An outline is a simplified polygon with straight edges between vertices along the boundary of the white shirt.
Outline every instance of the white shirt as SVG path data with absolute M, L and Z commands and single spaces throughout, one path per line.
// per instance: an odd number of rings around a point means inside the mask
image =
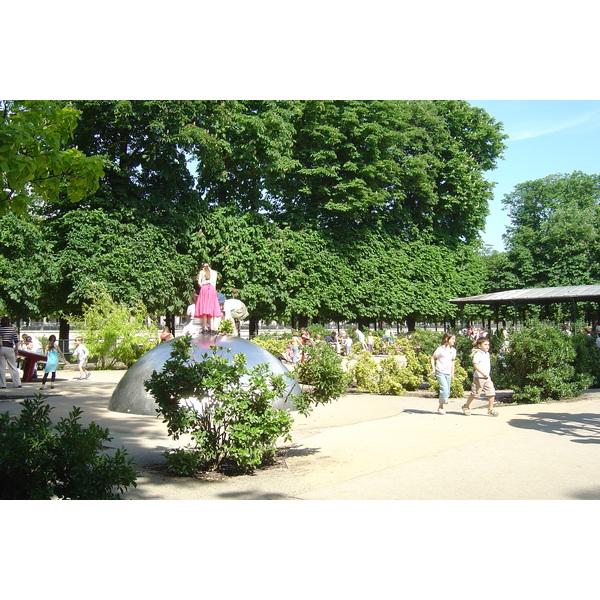
M 196 305 L 194 304 L 190 304 L 187 308 L 186 312 L 186 316 L 190 318 L 191 319 L 193 319 L 195 315 L 195 309 Z
M 452 373 L 452 364 L 456 357 L 456 348 L 448 346 L 440 346 L 434 351 L 433 357 L 436 361 L 435 366 L 436 370 L 442 373 L 449 375 Z
M 245 308 L 245 304 L 240 300 L 236 298 L 231 298 L 224 301 L 223 307 L 226 318 L 230 318 L 231 312 L 232 310 Z
M 485 373 L 485 377 L 489 377 L 491 369 L 490 358 L 489 352 L 485 352 L 479 349 L 478 349 L 474 355 L 473 360 L 473 364 L 478 366 L 481 371 Z M 479 371 L 475 370 L 474 377 L 479 378 L 483 378 Z
M 198 279 L 198 283 L 202 286 L 202 285 L 210 283 L 216 288 L 217 276 L 217 272 L 209 268 L 209 276 L 207 279 L 203 268 L 200 272 Z

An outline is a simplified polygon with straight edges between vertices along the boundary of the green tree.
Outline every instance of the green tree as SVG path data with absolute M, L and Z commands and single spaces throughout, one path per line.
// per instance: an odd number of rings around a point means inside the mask
M 110 213 L 118 214 L 123 222 L 149 222 L 179 236 L 179 250 L 187 243 L 186 232 L 188 227 L 193 227 L 207 206 L 195 186 L 194 178 L 188 167 L 189 150 L 200 131 L 196 124 L 200 105 L 191 101 L 79 101 L 74 103 L 81 112 L 81 119 L 74 134 L 75 141 L 82 151 L 102 157 L 105 165 L 105 174 L 96 193 L 87 199 L 85 207 L 102 209 Z
M 44 306 L 49 313 L 67 312 L 74 315 L 80 314 L 83 303 L 92 301 L 97 286 L 106 290 L 116 301 L 131 304 L 142 302 L 149 312 L 161 314 L 184 312 L 193 283 L 191 279 L 194 261 L 189 255 L 178 252 L 174 235 L 154 224 L 145 222 L 135 223 L 121 221 L 118 216 L 99 209 L 81 209 L 70 212 L 45 223 L 46 234 L 51 241 L 55 257 L 49 270 L 50 285 L 44 301 Z
M 41 317 L 40 301 L 46 281 L 46 274 L 51 266 L 52 258 L 49 247 L 43 238 L 42 225 L 26 215 L 20 216 L 10 213 L 0 217 L 0 282 L 0 306 L 3 312 L 17 318 Z
M 600 232 L 600 175 L 588 175 L 581 172 L 575 172 L 569 175 L 552 175 L 542 179 L 525 182 L 516 186 L 514 191 L 505 197 L 504 204 L 508 207 L 511 223 L 505 236 L 507 251 L 506 269 L 504 277 L 516 287 L 535 287 L 591 284 L 597 282 L 600 275 L 600 255 L 599 250 Z
M 268 191 L 272 185 L 298 164 L 292 156 L 294 142 L 294 130 L 292 119 L 297 104 L 292 102 L 255 101 L 208 101 L 196 103 L 197 133 L 190 148 L 190 153 L 196 160 L 196 171 L 198 178 L 198 189 L 212 206 L 235 208 L 240 212 L 259 211 L 271 214 L 278 209 Z
M 117 362 L 121 362 L 128 366 L 132 364 L 156 344 L 156 330 L 146 324 L 147 313 L 143 304 L 139 302 L 132 306 L 121 302 L 116 302 L 105 289 L 97 285 L 94 291 L 94 301 L 89 305 L 83 304 L 83 336 L 91 356 L 95 356 L 100 368 L 113 367 Z
M 283 237 L 282 231 L 262 215 L 254 212 L 240 213 L 237 209 L 226 206 L 214 208 L 203 220 L 201 228 L 191 236 L 190 253 L 194 256 L 197 267 L 206 260 L 219 274 L 217 284 L 218 290 L 223 292 L 229 298 L 233 289 L 239 290 L 239 298 L 246 304 L 251 315 L 255 319 L 274 318 L 282 313 L 287 296 L 284 286 Z
M 341 233 L 348 227 L 371 227 L 382 223 L 407 239 L 413 239 L 418 231 L 451 244 L 477 238 L 486 216 L 492 186 L 483 179 L 482 171 L 492 168 L 504 147 L 500 126 L 483 111 L 464 102 L 406 101 L 306 101 L 293 103 L 292 121 L 295 131 L 293 157 L 297 163 L 266 190 L 278 210 L 274 218 L 298 228 L 304 224 Z
M 54 256 L 42 281 L 44 293 L 38 306 L 47 314 L 77 313 L 95 284 L 102 284 L 118 302 L 143 301 L 150 312 L 173 313 L 183 310 L 201 262 L 207 260 L 219 273 L 220 292 L 238 289 L 253 318 L 286 318 L 299 325 L 324 319 L 403 320 L 452 318 L 454 309 L 446 299 L 479 292 L 481 279 L 476 256 L 479 232 L 487 211 L 490 188 L 482 174 L 494 166 L 504 147 L 501 127 L 482 110 L 460 101 L 76 101 L 73 105 L 81 114 L 72 139 L 81 151 L 101 159 L 106 169 L 97 190 L 78 204 L 42 202 L 35 206 L 47 252 Z
M 53 101 L 0 101 L 0 216 L 9 212 L 24 214 L 33 202 L 41 201 L 54 204 L 65 199 L 76 203 L 98 188 L 98 180 L 103 175 L 102 160 L 96 156 L 87 156 L 75 146 L 70 145 L 80 114 L 72 105 Z

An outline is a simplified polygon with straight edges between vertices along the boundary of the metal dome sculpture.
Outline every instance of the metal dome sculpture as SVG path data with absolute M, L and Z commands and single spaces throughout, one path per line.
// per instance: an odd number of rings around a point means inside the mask
M 149 351 L 130 367 L 116 387 L 109 402 L 108 409 L 117 412 L 156 416 L 158 406 L 152 396 L 145 390 L 144 382 L 149 379 L 154 371 L 160 372 L 170 356 L 173 340 L 159 344 Z M 281 361 L 271 353 L 254 343 L 236 336 L 209 334 L 201 334 L 192 336 L 191 345 L 191 352 L 194 359 L 198 361 L 204 360 L 204 355 L 211 355 L 211 346 L 230 349 L 230 352 L 223 352 L 223 356 L 232 361 L 235 354 L 244 353 L 247 367 L 251 368 L 257 365 L 266 363 L 273 374 L 282 374 L 288 383 L 284 396 L 273 403 L 273 407 L 293 410 L 292 396 L 301 393 L 298 383 Z

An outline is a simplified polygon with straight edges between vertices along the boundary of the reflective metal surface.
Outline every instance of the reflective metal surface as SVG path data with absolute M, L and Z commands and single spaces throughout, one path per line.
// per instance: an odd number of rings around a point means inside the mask
M 162 371 L 165 362 L 170 358 L 172 341 L 161 343 L 149 351 L 130 367 L 114 390 L 108 406 L 111 411 L 155 416 L 158 407 L 153 398 L 144 388 L 144 381 L 150 378 L 153 371 Z M 289 397 L 301 391 L 295 379 L 278 358 L 263 348 L 252 342 L 236 336 L 205 334 L 201 334 L 192 337 L 192 357 L 201 362 L 204 354 L 211 354 L 210 345 L 225 348 L 230 348 L 231 352 L 224 351 L 222 355 L 232 361 L 235 354 L 242 353 L 246 356 L 246 367 L 251 368 L 260 364 L 268 364 L 270 371 L 275 374 L 283 374 L 289 383 L 284 397 Z M 272 404 L 277 408 L 293 410 L 293 404 L 289 398 L 286 402 L 282 397 Z

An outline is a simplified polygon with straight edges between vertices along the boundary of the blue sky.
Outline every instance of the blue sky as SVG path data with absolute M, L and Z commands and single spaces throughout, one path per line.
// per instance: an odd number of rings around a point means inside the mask
M 600 173 L 600 100 L 469 100 L 470 104 L 483 108 L 494 119 L 503 123 L 503 131 L 510 137 L 505 141 L 507 148 L 496 169 L 485 174 L 486 178 L 496 184 L 484 235 L 484 241 L 498 251 L 503 249 L 502 235 L 510 222 L 501 202 L 505 194 L 511 193 L 517 184 L 554 174 L 565 173 L 569 174 L 577 170 L 590 174 Z

